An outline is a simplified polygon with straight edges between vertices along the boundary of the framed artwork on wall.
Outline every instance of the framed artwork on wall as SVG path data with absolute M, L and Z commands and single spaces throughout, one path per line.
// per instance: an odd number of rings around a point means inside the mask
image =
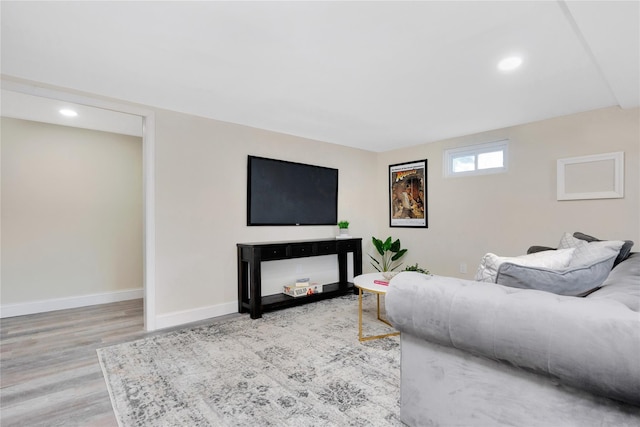
M 395 227 L 428 228 L 427 183 L 427 159 L 411 162 L 392 165 L 389 166 L 389 204 L 390 227 Z
M 561 159 L 557 160 L 557 200 L 575 200 L 624 198 L 624 151 Z

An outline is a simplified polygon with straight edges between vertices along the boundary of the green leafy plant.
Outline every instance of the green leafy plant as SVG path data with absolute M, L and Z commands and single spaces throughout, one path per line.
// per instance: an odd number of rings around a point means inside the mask
M 339 229 L 347 229 L 349 226 L 349 221 L 339 221 L 338 224 Z
M 415 263 L 417 264 L 411 266 L 407 266 L 405 269 L 405 271 L 412 271 L 424 274 L 429 274 L 430 272 L 418 266 L 418 263 Z
M 407 249 L 401 249 L 401 244 L 399 238 L 392 242 L 392 237 L 388 237 L 384 242 L 382 240 L 372 237 L 372 242 L 378 253 L 382 258 L 380 261 L 369 254 L 369 256 L 373 262 L 371 264 L 377 271 L 382 272 L 393 271 L 401 265 L 403 264 L 397 262 L 407 251 Z

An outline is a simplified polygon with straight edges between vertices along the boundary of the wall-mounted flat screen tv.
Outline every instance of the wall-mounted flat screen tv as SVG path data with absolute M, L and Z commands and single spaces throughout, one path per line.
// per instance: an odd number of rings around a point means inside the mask
M 253 156 L 248 156 L 247 226 L 286 225 L 337 225 L 338 184 L 338 169 Z

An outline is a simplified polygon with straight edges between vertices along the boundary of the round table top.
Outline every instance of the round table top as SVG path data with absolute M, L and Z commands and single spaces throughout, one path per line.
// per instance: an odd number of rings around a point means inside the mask
M 369 274 L 364 274 L 354 277 L 353 280 L 355 286 L 364 290 L 379 293 L 386 293 L 388 289 L 388 285 L 378 284 L 374 281 L 379 281 L 388 283 L 388 280 L 383 277 L 382 273 L 367 273 Z

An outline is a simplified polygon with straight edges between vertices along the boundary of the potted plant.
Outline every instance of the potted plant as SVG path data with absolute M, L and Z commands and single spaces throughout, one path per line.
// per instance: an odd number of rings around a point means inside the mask
M 339 221 L 338 224 L 340 235 L 340 237 L 349 237 L 348 226 L 349 228 L 349 221 L 346 221 L 342 220 L 344 221 Z
M 422 268 L 418 266 L 418 263 L 414 264 L 416 265 L 407 266 L 405 269 L 405 271 L 411 271 L 421 273 L 427 275 L 431 274 L 430 273 L 429 271 Z
M 388 237 L 385 241 L 372 237 L 372 241 L 375 248 L 379 255 L 382 257 L 380 261 L 369 254 L 369 256 L 373 262 L 371 264 L 377 271 L 382 272 L 385 278 L 389 279 L 395 275 L 394 270 L 403 265 L 397 261 L 407 252 L 407 249 L 402 249 L 399 238 L 392 242 L 392 237 Z

